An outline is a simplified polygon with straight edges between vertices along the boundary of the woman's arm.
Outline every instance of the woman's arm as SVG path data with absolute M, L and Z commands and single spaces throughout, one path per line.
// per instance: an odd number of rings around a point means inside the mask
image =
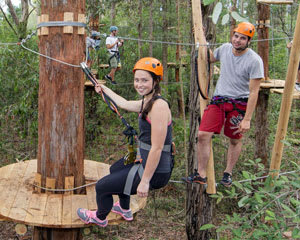
M 104 85 L 102 84 L 97 84 L 95 87 L 95 91 L 98 93 L 100 93 L 102 88 L 103 92 L 108 95 L 119 107 L 128 111 L 135 112 L 140 112 L 141 107 L 142 103 L 142 100 L 134 101 L 129 101 L 120 96 Z
M 148 116 L 151 120 L 151 148 L 148 155 L 147 161 L 141 181 L 137 189 L 137 194 L 141 197 L 148 197 L 149 185 L 150 181 L 159 163 L 159 162 L 166 137 L 167 133 L 168 124 L 171 119 L 171 113 L 169 108 L 167 102 L 161 99 L 155 100 L 155 102 Z

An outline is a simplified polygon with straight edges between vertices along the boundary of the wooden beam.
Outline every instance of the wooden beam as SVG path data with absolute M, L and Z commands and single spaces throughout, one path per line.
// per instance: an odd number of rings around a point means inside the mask
M 282 99 L 279 118 L 277 128 L 274 145 L 273 147 L 271 161 L 270 169 L 270 173 L 273 177 L 278 176 L 280 168 L 283 150 L 284 145 L 283 142 L 286 136 L 288 124 L 292 102 L 294 87 L 298 70 L 300 54 L 300 8 L 299 6 L 295 29 L 293 43 L 291 50 L 290 58 L 288 66 L 285 86 Z
M 264 4 L 292 4 L 295 2 L 292 0 L 257 0 L 257 4 L 261 3 Z
M 198 78 L 200 86 L 207 85 L 208 78 L 207 67 L 207 52 L 206 41 L 203 30 L 202 18 L 201 5 L 201 0 L 193 0 L 192 3 L 193 25 L 194 29 L 194 36 L 195 44 L 199 46 L 198 53 Z M 207 190 L 206 190 L 208 194 L 216 194 L 215 181 L 215 174 L 214 169 L 213 152 L 211 147 L 211 152 L 207 168 L 207 172 L 208 184 Z M 199 93 L 200 105 L 201 117 L 203 116 L 204 110 L 208 104 L 208 100 L 203 99 Z M 197 153 L 200 154 L 202 153 Z

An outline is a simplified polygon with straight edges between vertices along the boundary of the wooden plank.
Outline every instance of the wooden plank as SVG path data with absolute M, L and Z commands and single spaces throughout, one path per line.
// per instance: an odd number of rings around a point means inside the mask
M 98 168 L 97 166 L 98 174 L 99 179 L 109 174 L 109 169 L 110 165 L 103 163 L 98 163 Z
M 273 79 L 269 79 L 267 80 L 261 81 L 260 88 L 267 88 L 265 89 L 272 88 L 284 88 L 285 82 L 284 80 Z
M 29 225 L 38 226 L 42 226 L 43 222 L 43 219 L 45 215 L 45 212 L 48 195 L 47 194 L 43 194 L 37 193 L 36 194 L 32 194 L 31 197 L 29 205 L 25 219 L 25 223 Z
M 88 209 L 92 210 L 96 210 L 97 209 L 96 196 L 95 185 L 90 186 L 86 187 L 86 193 L 88 194 L 86 194 L 88 206 Z
M 46 177 L 46 188 L 49 189 L 55 189 L 56 183 L 56 179 L 54 178 Z M 46 191 L 46 193 L 51 194 L 55 192 L 52 191 Z
M 61 227 L 62 221 L 62 203 L 63 195 L 61 194 L 49 194 L 48 196 L 44 214 L 43 222 L 43 226 L 52 227 Z
M 284 89 L 271 89 L 270 91 L 273 93 L 282 94 L 284 93 Z M 293 93 L 293 99 L 300 99 L 300 92 L 296 90 L 294 90 Z
M 257 4 L 261 3 L 264 4 L 292 4 L 295 2 L 292 0 L 257 0 Z
M 88 208 L 88 204 L 86 195 L 78 195 L 74 194 L 72 200 L 72 227 L 81 227 L 85 225 L 78 217 L 77 214 L 77 209 L 80 208 Z
M 99 177 L 97 169 L 98 165 L 99 165 L 98 162 L 95 161 L 85 160 L 84 164 L 84 173 L 85 179 L 87 182 L 91 182 L 98 181 L 100 177 Z
M 48 35 L 49 33 L 49 28 L 47 27 L 41 27 L 41 29 L 40 34 L 43 35 Z M 49 22 L 49 15 L 47 14 L 42 14 L 41 17 L 41 22 Z
M 85 23 L 86 23 L 86 19 L 84 14 L 78 14 L 78 22 Z M 85 28 L 83 27 L 78 27 L 78 34 L 80 35 L 84 35 L 85 33 Z
M 73 22 L 74 20 L 74 13 L 72 12 L 64 12 L 64 22 Z M 73 32 L 73 27 L 71 26 L 64 26 L 63 29 L 63 33 L 70 34 L 74 33 Z
M 30 177 L 34 176 L 34 172 L 36 171 L 36 161 L 28 161 L 28 165 L 25 172 L 24 176 L 21 180 L 18 190 L 16 198 L 11 207 L 10 213 L 9 213 L 8 217 L 15 220 L 15 221 L 23 223 L 27 214 L 27 210 L 29 206 L 30 200 L 32 193 L 32 189 L 33 191 L 32 185 L 29 185 Z
M 11 172 L 10 176 L 7 177 L 7 181 L 3 184 L 5 184 L 2 189 L 1 193 L 0 202 L 0 214 L 4 216 L 4 217 L 8 217 L 11 207 L 14 202 L 16 197 L 19 190 L 20 184 L 21 184 L 26 170 L 28 165 L 28 162 L 19 162 L 21 163 L 13 164 L 13 169 Z
M 67 176 L 69 177 L 65 177 L 65 189 L 73 189 L 74 187 L 74 176 Z M 72 195 L 73 193 L 73 191 L 67 191 L 63 193 L 66 195 Z
M 70 226 L 71 228 L 72 224 L 72 202 L 73 194 L 71 195 L 64 195 L 63 198 L 62 216 L 62 225 L 63 227 Z

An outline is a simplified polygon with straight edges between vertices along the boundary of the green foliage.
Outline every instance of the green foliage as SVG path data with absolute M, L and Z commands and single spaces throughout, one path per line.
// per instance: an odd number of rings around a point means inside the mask
M 300 219 L 300 202 L 298 197 L 300 186 L 300 180 L 299 175 L 300 169 L 299 165 L 291 174 L 277 177 L 273 179 L 270 175 L 263 181 L 258 180 L 264 173 L 262 165 L 255 176 L 249 172 L 243 170 L 243 175 L 244 179 L 239 182 L 233 182 L 233 187 L 218 193 L 212 197 L 217 199 L 217 203 L 221 204 L 223 200 L 227 199 L 238 200 L 238 210 L 226 216 L 220 225 L 216 228 L 221 237 L 224 232 L 231 232 L 232 239 L 279 239 L 283 238 L 283 232 L 292 231 L 294 240 L 300 237 L 300 232 L 298 226 Z M 246 164 L 255 168 L 260 163 L 259 159 L 255 161 L 250 161 Z

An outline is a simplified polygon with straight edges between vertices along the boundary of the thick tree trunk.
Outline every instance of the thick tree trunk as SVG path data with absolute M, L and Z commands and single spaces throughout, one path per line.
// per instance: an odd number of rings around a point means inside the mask
M 266 169 L 268 166 L 268 159 L 269 155 L 268 140 L 269 133 L 268 126 L 268 120 L 267 116 L 268 106 L 269 94 L 269 89 L 265 90 L 260 90 L 259 94 L 256 108 L 255 121 L 255 131 L 256 141 L 255 158 L 261 158 L 262 162 Z
M 199 230 L 203 225 L 214 222 L 214 213 L 215 203 L 214 199 L 209 197 L 204 186 L 199 184 L 189 184 L 187 187 L 186 212 L 186 228 L 187 236 L 189 240 L 203 239 L 204 240 L 211 239 L 215 239 L 216 235 L 214 231 L 210 229 L 201 231 Z M 189 100 L 190 122 L 190 131 L 188 153 L 188 164 L 187 168 L 189 173 L 192 173 L 194 169 L 197 169 L 197 155 L 202 153 L 197 153 L 197 137 L 198 129 L 201 117 L 200 111 L 199 96 L 198 89 L 195 77 L 195 59 L 196 58 L 192 57 L 191 62 L 191 82 Z M 207 16 L 212 14 L 208 11 L 202 11 L 202 19 L 207 19 Z M 206 23 L 207 30 L 210 29 L 211 23 L 207 22 Z M 194 56 L 194 48 L 191 55 Z M 196 0 L 193 4 L 197 4 Z
M 200 240 L 215 239 L 215 233 L 210 230 L 206 230 L 202 231 L 199 230 L 202 225 L 210 223 L 213 223 L 215 202 L 213 198 L 209 197 L 204 186 L 199 184 L 189 184 L 187 187 L 186 212 L 186 228 L 187 236 L 189 240 Z M 190 132 L 188 152 L 188 169 L 190 173 L 197 167 L 197 136 L 200 119 L 199 95 L 194 74 L 192 74 L 191 79 L 189 110 L 190 110 Z M 195 63 L 193 58 L 191 66 L 192 66 L 192 73 L 195 73 Z
M 42 186 L 47 186 L 47 180 L 56 181 L 52 187 L 60 189 L 65 188 L 65 177 L 74 176 L 74 186 L 79 186 L 84 184 L 83 168 L 84 158 L 84 82 L 83 73 L 80 68 L 65 65 L 40 56 L 39 110 L 39 121 L 38 164 L 37 171 L 41 174 L 42 180 Z M 49 27 L 49 34 L 40 36 L 39 48 L 41 53 L 56 59 L 75 65 L 77 65 L 84 60 L 85 41 L 83 34 L 78 34 L 78 27 L 73 27 L 73 33 L 63 33 L 63 27 Z M 69 1 L 57 1 L 49 0 L 41 2 L 41 14 L 47 14 L 49 17 L 49 21 L 64 21 L 64 16 L 66 12 L 73 13 L 74 21 L 78 21 L 78 14 L 84 14 L 85 10 L 85 0 Z M 80 233 L 79 229 L 64 230 L 41 228 L 35 228 L 35 239 L 44 239 L 48 240 L 65 239 L 75 240 L 80 239 Z
M 267 117 L 268 107 L 269 92 L 264 90 L 260 90 L 259 96 L 256 109 L 256 113 L 255 117 L 256 123 L 256 133 L 255 137 L 256 141 L 255 158 L 261 158 L 265 168 L 268 168 L 268 151 L 269 153 L 268 144 L 268 138 L 269 134 L 268 127 L 268 121 Z M 268 27 L 266 25 L 270 17 L 270 6 L 265 4 L 257 4 L 258 12 L 258 25 L 257 32 L 258 36 L 258 40 L 264 39 L 268 39 L 269 37 Z M 269 77 L 269 41 L 258 41 L 258 53 L 261 57 L 263 61 L 264 65 L 264 72 L 266 81 Z

